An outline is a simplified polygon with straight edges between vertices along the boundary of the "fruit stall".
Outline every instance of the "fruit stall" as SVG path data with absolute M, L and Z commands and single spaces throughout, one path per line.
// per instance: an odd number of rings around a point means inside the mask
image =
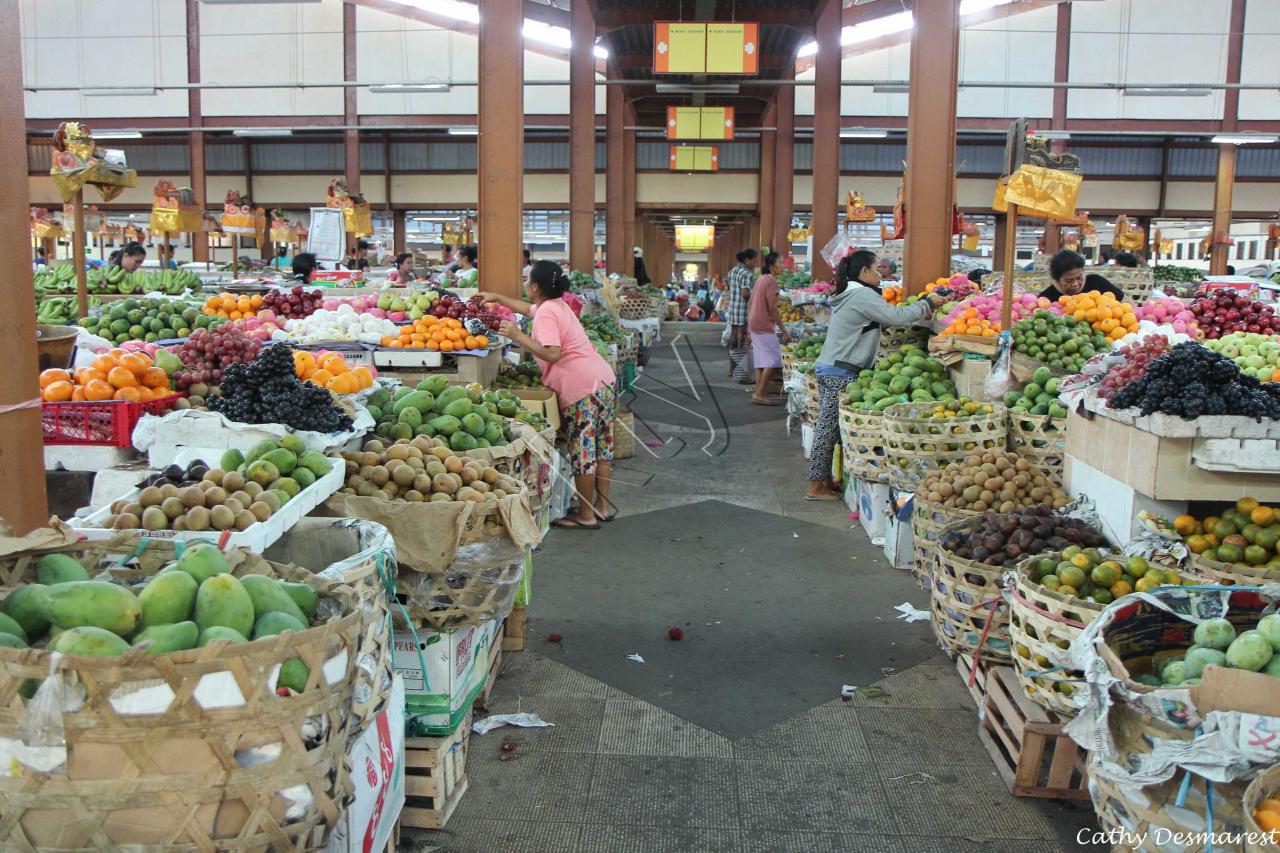
M 980 711 L 975 732 L 1013 795 L 1090 801 L 1103 830 L 1200 833 L 1179 850 L 1263 850 L 1264 833 L 1280 826 L 1280 750 L 1270 737 L 1223 737 L 1209 732 L 1272 732 L 1280 702 L 1280 323 L 1265 293 L 1199 281 L 1176 291 L 1157 284 L 1139 305 L 1090 292 L 1050 301 L 1013 285 L 1010 332 L 1001 344 L 1001 293 L 953 279 L 956 297 L 937 310 L 927 347 L 886 337 L 879 359 L 847 386 L 841 400 L 839 470 L 853 517 L 895 568 L 912 573 L 928 596 L 926 610 L 935 634 Z
M 466 744 L 505 655 L 522 650 L 534 560 L 549 523 L 569 511 L 571 470 L 555 448 L 560 409 L 536 362 L 496 334 L 511 312 L 465 291 L 307 287 L 271 281 L 207 290 L 190 273 L 91 274 L 88 314 L 76 310 L 74 271 L 57 264 L 35 276 L 46 366 L 38 379 L 49 475 L 80 484 L 77 501 L 44 529 L 0 535 L 0 679 L 12 682 L 3 724 L 11 772 L 0 786 L 0 801 L 28 847 L 68 849 L 153 845 L 155 849 L 382 849 L 401 827 L 441 828 L 467 790 Z M 616 368 L 620 388 L 636 381 L 641 338 L 603 308 L 582 316 L 592 343 Z M 69 691 L 80 691 L 78 710 L 50 713 Z

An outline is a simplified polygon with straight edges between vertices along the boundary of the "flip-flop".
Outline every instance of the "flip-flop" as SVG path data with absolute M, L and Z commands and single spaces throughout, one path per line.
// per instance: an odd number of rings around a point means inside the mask
M 805 495 L 804 498 L 807 501 L 838 501 L 842 499 L 838 496 L 821 496 Z
M 752 404 L 764 406 L 778 406 L 782 404 L 779 401 L 759 398 L 753 396 L 751 400 Z
M 552 522 L 550 526 L 554 528 L 573 530 L 599 530 L 601 526 L 599 523 L 588 525 L 572 520 L 563 518 Z

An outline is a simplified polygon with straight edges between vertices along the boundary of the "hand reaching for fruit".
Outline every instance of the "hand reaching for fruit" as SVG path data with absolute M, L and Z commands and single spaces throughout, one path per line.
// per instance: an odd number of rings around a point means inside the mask
M 501 322 L 498 330 L 500 335 L 511 340 L 517 340 L 523 335 L 517 324 L 505 320 Z

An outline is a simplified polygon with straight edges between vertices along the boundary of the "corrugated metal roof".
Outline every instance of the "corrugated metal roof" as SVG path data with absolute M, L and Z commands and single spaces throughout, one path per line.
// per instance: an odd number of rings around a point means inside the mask
M 435 142 L 431 143 L 393 143 L 391 149 L 393 172 L 470 171 L 477 169 L 477 145 L 473 142 Z
M 1236 178 L 1255 177 L 1263 177 L 1274 178 L 1280 175 L 1280 148 L 1272 147 L 1263 147 L 1243 146 L 1238 149 L 1236 165 Z
M 386 169 L 384 144 L 380 141 L 374 142 L 361 142 L 359 155 L 361 170 L 381 172 Z
M 902 163 L 906 156 L 906 143 L 876 143 L 840 144 L 840 171 L 869 172 L 900 172 L 903 168 Z
M 1162 167 L 1163 151 L 1160 147 L 1141 148 L 1137 147 L 1079 147 L 1070 150 L 1081 157 L 1081 169 L 1085 175 L 1144 176 L 1160 176 Z
M 569 170 L 570 146 L 567 142 L 525 142 L 523 152 L 525 170 L 564 171 Z
M 245 146 L 239 143 L 227 144 L 220 144 L 206 143 L 206 170 L 213 172 L 229 172 L 242 173 L 246 171 L 245 152 Z
M 1216 172 L 1216 165 L 1217 155 L 1215 150 L 1207 148 L 1171 148 L 1169 159 L 1169 177 L 1206 177 L 1213 176 Z
M 341 173 L 344 167 L 344 151 L 342 143 L 318 143 L 298 144 L 286 142 L 263 142 L 250 145 L 253 170 L 268 172 L 330 171 Z

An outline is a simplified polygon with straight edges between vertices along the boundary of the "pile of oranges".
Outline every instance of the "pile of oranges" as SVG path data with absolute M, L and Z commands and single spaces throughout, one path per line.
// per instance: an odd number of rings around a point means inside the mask
M 938 335 L 943 336 L 955 334 L 963 334 L 986 337 L 997 337 L 1000 331 L 1000 323 L 983 317 L 977 308 L 970 307 L 966 309 Z
M 201 310 L 203 314 L 237 320 L 246 317 L 255 316 L 263 304 L 263 296 L 259 294 L 248 295 L 225 292 L 208 297 Z
M 438 318 L 431 316 L 425 316 L 409 324 L 401 327 L 398 336 L 382 337 L 381 346 L 395 348 L 413 348 L 444 352 L 483 349 L 489 347 L 489 338 L 485 335 L 474 336 L 469 334 L 460 320 L 453 318 Z
M 173 395 L 165 370 L 155 366 L 151 358 L 143 353 L 112 349 L 108 353 L 95 358 L 91 365 L 71 372 L 60 369 L 48 369 L 41 372 L 39 379 L 42 400 L 46 402 L 92 402 L 118 400 L 145 402 Z
M 1137 331 L 1139 322 L 1132 305 L 1118 300 L 1110 293 L 1083 292 L 1072 296 L 1061 296 L 1058 301 L 1063 307 L 1066 315 L 1090 324 L 1094 330 L 1106 335 L 1110 341 L 1115 341 L 1129 333 Z
M 1275 792 L 1271 797 L 1261 801 L 1253 812 L 1253 818 L 1263 832 L 1271 834 L 1271 842 L 1280 841 L 1280 798 L 1280 792 Z
M 901 303 L 904 297 L 903 288 L 898 286 L 890 286 L 883 288 L 882 295 L 885 301 L 890 304 L 897 305 Z
M 296 349 L 293 354 L 295 373 L 298 379 L 323 387 L 338 395 L 355 394 L 374 385 L 374 379 L 370 370 L 363 366 L 352 368 L 339 353 L 324 353 L 318 360 L 312 352 Z

